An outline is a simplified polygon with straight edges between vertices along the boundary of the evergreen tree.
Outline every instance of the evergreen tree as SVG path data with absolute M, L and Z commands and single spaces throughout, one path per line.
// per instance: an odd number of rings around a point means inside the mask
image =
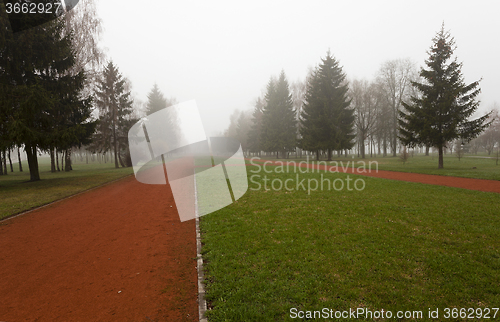
M 266 104 L 263 110 L 262 119 L 262 126 L 260 138 L 261 149 L 268 152 L 276 152 L 278 157 L 279 152 L 285 153 L 293 150 L 296 146 L 296 124 L 295 111 L 293 107 L 292 95 L 290 94 L 288 82 L 283 70 L 276 82 L 272 77 L 268 85 L 265 99 Z
M 166 108 L 176 104 L 177 104 L 175 98 L 166 99 L 156 83 L 155 83 L 153 87 L 146 97 L 148 97 L 148 101 L 146 105 L 146 115 L 150 115 L 161 110 L 167 109 L 162 113 L 165 118 L 164 121 L 165 126 L 163 130 L 164 139 L 166 144 L 169 145 L 177 146 L 178 143 L 182 136 L 182 132 L 179 125 L 179 121 L 177 117 L 176 110 L 171 108 Z
M 27 28 L 39 22 L 34 14 L 24 14 L 10 17 L 14 30 L 25 30 L 16 33 L 12 33 L 4 10 L 0 10 L 0 83 L 2 95 L 0 95 L 0 119 L 3 135 L 11 142 L 19 146 L 24 145 L 27 155 L 31 181 L 40 180 L 37 155 L 38 151 L 50 149 L 58 140 L 69 146 L 80 143 L 92 129 L 92 124 L 87 124 L 90 113 L 90 100 L 80 96 L 80 85 L 84 79 L 84 74 L 71 76 L 68 72 L 74 64 L 74 57 L 71 46 L 73 38 L 71 32 L 64 32 L 64 24 L 61 17 L 36 28 Z M 65 117 L 63 124 L 57 122 Z M 81 115 L 75 118 L 75 113 Z
M 333 58 L 328 51 L 326 57 L 314 72 L 308 84 L 305 101 L 300 119 L 302 125 L 300 129 L 301 138 L 300 141 L 300 147 L 306 150 L 317 152 L 317 159 L 319 159 L 319 150 L 323 150 L 328 151 L 328 160 L 331 160 L 333 149 L 338 151 L 352 148 L 354 144 L 353 139 L 355 138 L 354 129 L 354 110 L 350 108 L 350 101 L 347 94 L 348 90 L 348 85 L 345 80 L 346 76 L 339 65 L 338 61 Z
M 118 168 L 120 163 L 122 167 L 131 165 L 127 141 L 128 130 L 138 120 L 134 120 L 132 116 L 132 106 L 133 102 L 130 97 L 130 91 L 125 90 L 125 80 L 111 60 L 103 71 L 102 78 L 98 82 L 96 93 L 96 105 L 99 110 L 99 122 L 97 128 L 97 132 L 94 137 L 92 149 L 99 152 L 104 153 L 112 151 L 114 155 L 115 167 Z
M 153 87 L 150 92 L 147 96 L 148 100 L 146 108 L 146 115 L 150 115 L 151 114 L 167 107 L 167 101 L 164 97 L 162 92 L 159 89 L 157 84 L 155 83 Z
M 256 102 L 254 110 L 252 114 L 252 122 L 248 134 L 248 138 L 247 140 L 248 144 L 248 148 L 250 152 L 257 153 L 260 155 L 261 148 L 260 139 L 262 127 L 262 118 L 264 106 L 264 101 L 259 97 Z
M 93 107 L 92 101 L 93 97 L 81 97 L 81 93 L 84 91 L 85 83 L 85 77 L 82 70 L 74 76 L 68 75 L 62 76 L 59 80 L 60 85 L 56 87 L 59 98 L 58 102 L 55 106 L 52 124 L 53 124 L 51 146 L 55 147 L 60 151 L 64 151 L 65 161 L 64 171 L 68 171 L 72 170 L 71 159 L 71 149 L 74 147 L 79 147 L 90 143 L 93 132 L 94 133 L 97 121 L 91 119 L 91 115 Z
M 264 106 L 262 112 L 262 122 L 260 134 L 260 148 L 266 152 L 272 151 L 272 145 L 270 150 L 270 147 L 273 138 L 271 131 L 273 126 L 273 122 L 276 122 L 276 113 L 271 113 L 275 109 L 276 83 L 276 79 L 273 77 L 271 77 L 268 83 L 266 93 L 264 97 Z
M 245 154 L 248 150 L 248 134 L 250 130 L 251 122 L 250 115 L 249 111 L 243 111 L 238 118 L 236 126 L 236 133 L 237 137 L 241 144 L 242 150 Z
M 438 168 L 443 168 L 443 150 L 448 142 L 458 138 L 464 141 L 469 141 L 479 135 L 489 124 L 486 122 L 488 115 L 469 121 L 469 117 L 474 113 L 479 106 L 479 102 L 476 98 L 480 91 L 479 80 L 466 85 L 461 74 L 462 63 L 458 63 L 456 57 L 453 61 L 449 62 L 455 48 L 455 43 L 449 32 L 445 32 L 444 25 L 433 39 L 434 43 L 429 52 L 429 58 L 425 62 L 428 69 L 421 68 L 420 75 L 425 81 L 421 83 L 417 82 L 411 82 L 420 95 L 412 96 L 409 103 L 402 103 L 407 112 L 400 112 L 400 138 L 404 144 L 412 147 L 420 145 L 432 146 L 437 148 L 439 152 L 439 159 Z

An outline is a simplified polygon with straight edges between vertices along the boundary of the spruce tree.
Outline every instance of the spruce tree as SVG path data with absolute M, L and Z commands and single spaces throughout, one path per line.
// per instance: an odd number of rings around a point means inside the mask
M 284 71 L 282 71 L 277 81 L 271 78 L 268 85 L 265 99 L 266 104 L 263 110 L 262 119 L 262 126 L 260 138 L 262 151 L 271 152 L 276 152 L 278 157 L 279 152 L 285 153 L 293 150 L 296 146 L 296 125 L 295 112 L 293 105 L 292 97 L 289 90 L 289 86 Z
M 424 62 L 429 69 L 421 68 L 420 75 L 425 82 L 411 82 L 419 94 L 411 97 L 408 103 L 402 103 L 406 111 L 400 111 L 400 138 L 403 144 L 412 147 L 422 145 L 437 147 L 439 154 L 438 168 L 443 168 L 443 150 L 448 142 L 458 139 L 467 142 L 476 137 L 489 125 L 486 121 L 489 115 L 470 121 L 468 119 L 477 109 L 479 105 L 477 97 L 480 92 L 479 80 L 466 85 L 461 74 L 462 63 L 458 63 L 456 58 L 449 62 L 455 49 L 455 43 L 449 32 L 445 31 L 443 26 L 433 39 L 433 45 L 428 53 L 430 57 Z
M 163 94 L 158 87 L 159 86 L 155 83 L 153 87 L 147 96 L 148 100 L 146 108 L 146 115 L 149 115 L 153 113 L 163 109 L 167 107 L 167 100 L 165 99 Z
M 254 110 L 252 114 L 252 123 L 250 129 L 248 133 L 248 140 L 247 138 L 249 152 L 258 153 L 260 157 L 260 151 L 262 150 L 261 146 L 260 139 L 262 128 L 262 118 L 264 106 L 264 101 L 259 97 L 256 102 Z
M 69 74 L 60 77 L 59 81 L 60 85 L 56 87 L 59 99 L 54 109 L 53 125 L 53 129 L 51 133 L 51 146 L 55 147 L 60 151 L 64 151 L 65 161 L 65 171 L 72 171 L 71 160 L 71 148 L 89 144 L 96 127 L 97 121 L 92 120 L 91 114 L 93 109 L 93 97 L 86 97 L 82 95 L 85 85 L 85 76 L 82 70 L 79 73 L 73 76 Z
M 68 75 L 75 62 L 72 50 L 72 33 L 65 32 L 64 23 L 61 18 L 55 19 L 50 22 L 34 28 L 27 28 L 33 24 L 36 14 L 20 14 L 9 18 L 14 30 L 24 30 L 13 33 L 9 26 L 9 20 L 1 3 L 2 9 L 0 13 L 0 83 L 2 95 L 0 97 L 0 119 L 2 131 L 11 142 L 19 146 L 24 145 L 27 154 L 31 181 L 40 180 L 37 155 L 38 151 L 50 149 L 57 142 L 62 142 L 68 146 L 80 144 L 88 136 L 92 129 L 92 124 L 87 124 L 90 113 L 90 99 L 81 96 L 81 84 L 84 80 L 84 74 Z
M 97 128 L 97 132 L 94 137 L 92 150 L 104 153 L 112 150 L 114 154 L 115 167 L 119 168 L 119 161 L 122 166 L 130 166 L 129 161 L 125 162 L 122 158 L 122 154 L 129 160 L 129 155 L 127 141 L 127 134 L 129 129 L 135 122 L 131 115 L 133 102 L 130 98 L 130 91 L 126 91 L 125 86 L 125 80 L 111 60 L 103 71 L 102 77 L 98 82 L 96 93 L 96 105 L 99 110 L 99 122 Z
M 355 138 L 354 129 L 354 111 L 350 106 L 350 101 L 347 94 L 348 90 L 348 85 L 345 79 L 346 77 L 338 63 L 329 52 L 322 62 L 314 72 L 308 84 L 305 98 L 305 102 L 300 116 L 301 126 L 300 130 L 301 138 L 299 142 L 302 149 L 316 152 L 319 160 L 319 150 L 328 151 L 328 160 L 331 160 L 333 149 L 338 151 L 352 148 L 354 144 L 353 139 Z
M 267 90 L 264 99 L 264 107 L 262 111 L 262 124 L 260 134 L 260 147 L 263 151 L 268 152 L 273 151 L 273 139 L 271 131 L 276 118 L 274 113 L 271 112 L 275 109 L 275 105 L 276 79 L 271 77 L 266 88 Z
M 238 118 L 236 126 L 236 134 L 238 139 L 241 144 L 242 150 L 245 155 L 249 149 L 248 146 L 248 135 L 250 128 L 251 124 L 250 113 L 245 111 L 241 112 L 239 117 Z

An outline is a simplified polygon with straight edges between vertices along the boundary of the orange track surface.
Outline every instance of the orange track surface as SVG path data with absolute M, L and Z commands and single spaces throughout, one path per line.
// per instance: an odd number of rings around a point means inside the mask
M 198 321 L 197 296 L 196 247 L 195 220 L 180 222 L 169 185 L 147 185 L 137 182 L 133 176 L 0 223 L 0 321 Z

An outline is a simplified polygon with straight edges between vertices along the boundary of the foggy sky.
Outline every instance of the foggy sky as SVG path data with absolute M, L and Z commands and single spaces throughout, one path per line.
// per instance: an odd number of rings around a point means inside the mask
M 223 131 L 229 124 L 229 116 L 234 109 L 244 110 L 253 109 L 253 102 L 262 92 L 270 78 L 284 70 L 289 82 L 305 78 L 308 68 L 316 66 L 329 49 L 342 66 L 349 79 L 360 78 L 372 80 L 383 61 L 401 58 L 411 58 L 419 69 L 423 65 L 435 34 L 440 30 L 442 21 L 455 39 L 457 47 L 455 55 L 463 65 L 462 71 L 467 83 L 481 79 L 481 111 L 487 111 L 495 101 L 500 103 L 500 3 L 494 0 L 488 1 L 274 1 L 170 1 L 150 0 L 142 2 L 125 0 L 100 0 L 97 4 L 98 14 L 102 18 L 104 30 L 102 46 L 107 48 L 107 56 L 115 62 L 123 75 L 131 80 L 134 94 L 144 102 L 155 81 L 166 97 L 174 97 L 180 102 L 195 99 L 208 135 L 214 135 Z

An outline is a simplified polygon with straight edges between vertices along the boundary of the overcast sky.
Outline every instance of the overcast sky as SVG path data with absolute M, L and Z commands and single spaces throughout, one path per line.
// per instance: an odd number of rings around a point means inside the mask
M 216 135 L 229 125 L 229 116 L 234 109 L 245 110 L 253 108 L 254 101 L 262 93 L 271 75 L 278 75 L 283 68 L 290 83 L 305 78 L 308 68 L 316 66 L 329 49 L 342 66 L 349 79 L 356 78 L 373 79 L 381 64 L 389 59 L 411 58 L 418 67 L 423 66 L 434 35 L 440 30 L 442 21 L 455 39 L 457 47 L 455 54 L 463 65 L 462 71 L 467 83 L 481 79 L 481 109 L 485 111 L 495 102 L 500 102 L 500 1 L 456 1 L 289 1 L 160 1 L 99 0 L 97 4 L 98 13 L 103 21 L 104 33 L 101 44 L 107 49 L 107 56 L 115 62 L 123 75 L 131 80 L 135 95 L 144 102 L 155 81 L 166 97 L 174 97 L 180 102 L 196 99 L 207 134 Z

